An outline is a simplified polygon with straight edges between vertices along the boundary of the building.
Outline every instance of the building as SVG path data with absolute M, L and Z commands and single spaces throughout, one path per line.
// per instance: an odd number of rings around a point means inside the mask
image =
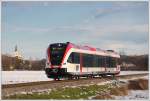
M 18 70 L 23 70 L 23 66 L 24 60 L 23 62 L 23 57 L 19 51 L 18 52 L 18 48 L 16 44 L 14 52 L 12 58 L 13 56 L 12 61 L 12 65 L 11 69 Z
M 17 45 L 15 46 L 15 50 L 13 56 L 14 57 L 15 57 L 22 60 L 23 58 L 23 57 L 19 51 L 18 50 Z

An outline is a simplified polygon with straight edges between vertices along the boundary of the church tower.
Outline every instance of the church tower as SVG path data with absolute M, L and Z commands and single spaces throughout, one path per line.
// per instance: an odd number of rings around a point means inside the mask
M 15 47 L 14 57 L 19 58 L 17 59 L 22 59 L 22 56 L 18 50 L 17 44 Z
M 15 53 L 17 50 L 17 44 L 15 47 Z

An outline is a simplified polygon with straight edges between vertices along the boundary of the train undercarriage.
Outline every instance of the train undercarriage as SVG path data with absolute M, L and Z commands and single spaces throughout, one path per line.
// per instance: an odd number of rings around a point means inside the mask
M 92 78 L 99 77 L 105 77 L 110 76 L 114 77 L 120 73 L 121 72 L 112 72 L 114 73 L 110 72 L 81 72 L 83 73 L 77 72 L 67 72 L 67 68 L 46 68 L 45 71 L 48 78 L 51 78 L 55 80 L 66 79 L 70 79 L 68 80 L 75 79 L 80 79 L 80 77 Z

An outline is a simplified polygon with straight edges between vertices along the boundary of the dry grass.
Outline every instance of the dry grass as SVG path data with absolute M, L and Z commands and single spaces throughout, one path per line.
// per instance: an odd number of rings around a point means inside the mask
M 130 80 L 128 85 L 128 89 L 135 90 L 148 90 L 148 80 L 146 79 L 139 79 L 135 80 Z
M 92 98 L 92 99 L 96 99 L 94 100 L 99 99 L 114 99 L 110 94 L 106 94 L 104 95 L 99 95 Z
M 123 96 L 128 94 L 128 86 L 126 85 L 123 86 L 111 89 L 110 94 L 110 95 Z
M 131 90 L 147 90 L 148 88 L 148 80 L 146 79 L 138 79 L 134 80 L 129 80 L 129 84 L 123 86 L 110 89 L 110 92 L 106 94 L 100 94 L 97 96 L 92 98 L 95 99 L 113 99 L 115 98 L 111 95 L 119 96 L 123 96 L 128 95 L 128 91 Z
M 113 99 L 115 98 L 111 95 L 122 96 L 129 94 L 128 93 L 128 86 L 126 85 L 123 86 L 109 89 L 111 90 L 109 91 L 108 92 L 104 94 L 100 94 L 92 98 L 93 99 Z
M 14 95 L 7 97 L 4 96 L 3 100 L 4 99 L 87 99 L 92 96 L 94 96 L 96 97 L 91 98 L 94 99 L 116 99 L 111 95 L 119 96 L 123 96 L 128 95 L 128 91 L 131 90 L 143 90 L 148 89 L 148 80 L 144 79 L 138 79 L 134 80 L 130 80 L 129 83 L 130 84 L 124 84 L 120 87 L 114 86 L 112 88 L 112 84 L 110 87 L 110 84 L 102 85 L 96 85 L 84 86 L 73 88 L 67 88 L 57 89 L 52 91 L 48 93 L 44 93 L 40 94 L 36 93 L 30 94 L 22 94 Z M 99 95 L 97 95 L 98 93 Z M 113 88 L 114 87 L 116 88 Z

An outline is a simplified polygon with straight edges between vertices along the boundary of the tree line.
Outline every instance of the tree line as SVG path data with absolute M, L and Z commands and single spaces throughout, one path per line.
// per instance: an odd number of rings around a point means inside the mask
M 121 55 L 121 59 L 120 57 L 121 61 L 120 59 L 121 63 L 121 70 L 148 70 L 149 69 L 148 65 L 149 61 L 149 59 L 148 55 L 135 55 L 129 56 L 125 55 Z M 124 63 L 128 65 L 123 65 Z
M 44 70 L 45 66 L 46 59 L 36 60 L 23 60 L 16 58 L 18 57 L 13 57 L 6 55 L 2 54 L 2 69 L 3 71 L 18 70 Z M 136 55 L 132 56 L 122 55 L 121 56 L 120 60 L 121 70 L 148 70 L 148 55 Z
M 13 70 L 44 70 L 45 66 L 45 63 L 46 59 L 36 60 L 23 60 L 16 57 L 12 57 L 7 55 L 2 55 L 2 70 L 6 71 Z

